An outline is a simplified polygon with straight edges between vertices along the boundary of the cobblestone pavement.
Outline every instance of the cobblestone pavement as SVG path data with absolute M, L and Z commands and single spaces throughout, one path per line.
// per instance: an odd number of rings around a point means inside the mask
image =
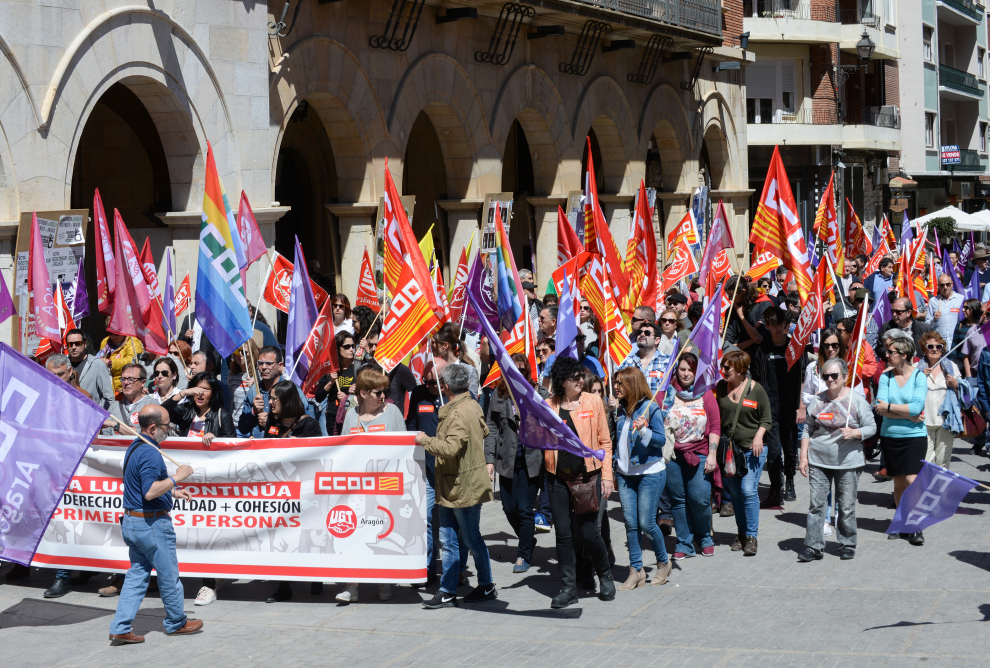
M 96 597 L 102 575 L 55 602 L 41 596 L 53 573 L 34 568 L 30 579 L 7 583 L 0 573 L 0 641 L 4 666 L 134 666 L 219 665 L 518 666 L 524 665 L 793 666 L 987 666 L 990 611 L 990 526 L 986 525 L 990 492 L 975 490 L 967 496 L 956 517 L 926 530 L 926 545 L 915 548 L 903 540 L 889 541 L 883 533 L 892 517 L 892 483 L 874 481 L 875 462 L 861 475 L 858 507 L 859 547 L 854 561 L 839 561 L 834 537 L 829 538 L 824 560 L 803 565 L 795 560 L 803 543 L 808 494 L 807 480 L 797 476 L 798 500 L 782 509 L 762 511 L 758 555 L 749 559 L 728 550 L 736 529 L 733 518 L 715 518 L 716 556 L 678 561 L 667 585 L 622 592 L 609 604 L 584 591 L 580 604 L 558 612 L 549 609 L 549 597 L 558 590 L 553 534 L 540 534 L 531 571 L 520 576 L 510 573 L 516 545 L 498 502 L 485 505 L 482 530 L 491 551 L 499 599 L 476 606 L 427 612 L 419 604 L 425 595 L 403 585 L 389 603 L 378 602 L 376 585 L 361 585 L 362 603 L 341 607 L 332 600 L 340 587 L 330 584 L 316 597 L 304 583 L 294 585 L 295 597 L 288 603 L 264 604 L 275 583 L 242 581 L 224 586 L 216 603 L 199 609 L 192 605 L 199 581 L 186 580 L 187 613 L 206 621 L 203 634 L 173 639 L 162 634 L 163 610 L 159 598 L 148 596 L 134 630 L 148 635 L 145 645 L 110 648 L 106 635 L 117 600 Z M 990 480 L 990 460 L 973 456 L 967 443 L 957 440 L 952 469 L 983 482 Z M 628 558 L 617 495 L 608 507 L 619 582 L 626 577 Z

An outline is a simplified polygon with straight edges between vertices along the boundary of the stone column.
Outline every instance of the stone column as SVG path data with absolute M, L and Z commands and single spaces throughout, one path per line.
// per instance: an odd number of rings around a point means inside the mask
M 624 258 L 631 227 L 633 206 L 635 201 L 635 195 L 629 194 L 616 194 L 614 195 L 599 195 L 599 199 L 603 212 L 608 223 L 620 255 L 620 257 Z
M 14 302 L 15 308 L 18 308 L 18 300 L 15 293 L 15 268 L 16 264 L 14 256 L 17 232 L 19 225 L 18 221 L 0 222 L 0 270 L 3 274 L 3 278 Z M 19 337 L 15 336 L 14 322 L 19 319 L 11 317 L 0 323 L 0 340 L 16 348 Z
M 663 202 L 663 216 L 660 221 L 662 237 L 658 244 L 658 254 L 665 257 L 668 234 L 679 224 L 685 214 L 689 210 L 691 193 L 687 192 L 677 192 L 669 193 L 663 192 L 657 194 L 657 203 Z M 664 260 L 662 264 L 667 264 Z
M 460 258 L 461 249 L 471 242 L 472 246 L 470 261 L 480 248 L 480 221 L 484 199 L 453 199 L 451 200 L 438 200 L 437 205 L 446 212 L 450 243 L 449 254 L 449 271 L 445 279 L 445 284 L 449 289 L 452 284 L 453 276 Z
M 552 274 L 557 268 L 557 229 L 558 207 L 566 207 L 567 197 L 563 196 L 539 197 L 527 197 L 527 201 L 534 209 L 536 232 L 536 238 L 534 242 L 536 246 L 536 262 L 535 283 L 538 295 L 542 295 L 547 284 L 551 279 Z
M 378 207 L 378 202 L 358 202 L 354 203 L 327 204 L 326 207 L 337 219 L 341 248 L 340 279 L 337 287 L 353 301 L 357 294 L 360 278 L 360 271 L 365 247 L 370 254 L 374 252 L 375 244 L 375 219 Z
M 748 237 L 750 233 L 749 214 L 750 198 L 754 190 L 750 189 L 722 189 L 711 191 L 709 195 L 716 207 L 720 199 L 724 202 L 735 246 L 736 255 L 735 259 L 741 271 L 746 272 L 750 265 Z M 732 270 L 736 270 L 735 264 Z

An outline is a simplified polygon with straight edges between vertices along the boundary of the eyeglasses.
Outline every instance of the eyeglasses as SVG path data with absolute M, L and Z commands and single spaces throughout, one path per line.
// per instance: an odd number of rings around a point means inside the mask
M 910 311 L 910 309 L 893 309 L 892 307 L 891 311 L 893 315 L 898 315 L 911 312 Z
M 428 386 L 436 386 L 438 382 L 434 379 L 432 380 L 426 380 L 424 384 Z
M 375 396 L 383 399 L 386 393 L 386 389 L 381 389 L 377 390 L 373 390 L 369 393 Z
M 942 351 L 944 347 L 942 344 L 927 344 L 927 349 L 930 351 Z
M 623 382 L 618 380 L 613 380 L 613 387 L 615 388 L 619 387 L 623 387 Z
M 840 344 L 838 343 L 824 343 L 823 346 L 830 349 L 838 349 L 840 348 Z
M 647 320 L 646 318 L 636 317 L 634 315 L 631 319 L 632 324 L 633 323 L 640 322 L 646 322 Z
M 257 364 L 260 367 L 270 367 L 274 366 L 278 364 L 278 362 L 272 361 L 258 361 Z
M 939 287 L 951 287 L 953 284 L 950 282 L 946 282 L 948 283 L 938 283 Z
M 125 377 L 121 376 L 120 379 L 121 384 L 131 384 L 137 382 L 143 382 L 145 379 L 138 377 Z
M 590 306 L 581 305 L 581 311 L 583 311 L 590 312 L 591 310 Z
M 66 343 L 67 348 L 68 347 L 84 347 L 86 342 L 82 341 L 72 341 Z
M 584 378 L 583 374 L 577 374 L 568 379 L 568 380 L 572 382 L 579 382 L 583 383 L 584 382 Z
M 339 347 L 344 350 L 349 350 L 354 348 L 354 344 L 352 343 L 350 344 L 344 344 L 340 346 Z
M 837 371 L 836 373 L 827 373 L 829 374 L 823 373 L 822 376 L 823 380 L 827 381 L 838 380 L 840 375 Z
M 646 328 L 639 330 L 639 336 L 643 336 L 652 337 L 656 334 L 655 333 L 652 329 L 644 329 Z
M 335 310 L 346 310 L 347 306 L 341 303 L 335 303 L 333 304 L 332 305 L 332 309 Z
M 659 321 L 663 324 L 676 324 L 678 320 L 674 319 L 667 318 L 663 318 Z
M 161 371 L 156 371 L 152 374 L 154 378 L 161 377 L 167 377 L 171 375 L 171 371 L 169 370 L 159 370 Z

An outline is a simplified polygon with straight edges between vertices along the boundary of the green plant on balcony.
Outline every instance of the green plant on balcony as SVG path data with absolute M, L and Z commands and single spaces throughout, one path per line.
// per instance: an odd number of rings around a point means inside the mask
M 934 218 L 929 221 L 929 227 L 935 231 L 939 238 L 952 237 L 955 233 L 955 229 L 956 223 L 955 219 L 950 216 L 940 216 Z

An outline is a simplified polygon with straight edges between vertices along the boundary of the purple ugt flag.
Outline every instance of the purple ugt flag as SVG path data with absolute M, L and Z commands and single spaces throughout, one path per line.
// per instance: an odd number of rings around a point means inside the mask
M 601 461 L 605 455 L 605 450 L 593 450 L 586 446 L 537 393 L 529 380 L 520 373 L 495 331 L 486 319 L 479 319 L 482 335 L 487 337 L 489 343 L 491 356 L 498 365 L 508 386 L 519 412 L 518 439 L 524 446 L 542 450 L 562 450 L 581 457 L 594 457 Z M 480 312 L 480 306 L 474 293 L 468 289 L 466 295 L 470 303 Z
M 980 483 L 923 460 L 922 470 L 903 494 L 893 519 L 885 533 L 914 533 L 951 517 L 956 511 L 959 504 L 968 492 Z
M 294 266 L 292 278 L 286 335 L 286 360 L 285 367 L 289 372 L 289 379 L 301 386 L 308 374 L 310 361 L 302 350 L 310 333 L 317 321 L 319 313 L 312 290 L 305 259 L 297 236 L 295 242 Z
M 13 301 L 5 280 L 1 271 L 0 274 L 0 324 L 16 313 Z
M 177 331 L 175 311 L 175 292 L 174 277 L 171 262 L 171 254 L 166 250 L 166 268 L 165 283 L 163 293 L 164 319 L 166 327 L 166 331 L 170 332 L 174 335 Z
M 96 436 L 108 413 L 65 382 L 5 344 L 0 343 L 0 438 L 0 558 L 29 567 L 39 543 L 58 504 L 92 439 Z
M 944 249 L 942 255 L 942 273 L 945 273 L 949 274 L 953 281 L 953 290 L 958 293 L 963 294 L 968 294 L 959 278 L 957 270 L 951 260 L 948 249 Z
M 555 335 L 555 350 L 557 357 L 569 357 L 578 360 L 577 343 L 576 339 L 579 333 L 577 318 L 574 312 L 574 302 L 570 288 L 568 276 L 565 269 L 564 274 L 562 292 L 559 303 L 557 319 L 557 329 Z
M 697 348 L 698 361 L 694 391 L 697 395 L 708 389 L 713 389 L 722 377 L 718 361 L 718 354 L 720 343 L 721 308 L 723 283 L 720 283 L 703 313 L 701 318 L 695 326 L 690 335 L 690 340 Z
M 474 302 L 469 300 L 465 306 L 464 328 L 479 333 L 482 329 L 480 322 L 483 317 L 496 332 L 500 326 L 497 303 L 497 299 L 494 292 L 494 275 L 485 265 L 483 254 L 479 252 L 476 255 L 468 276 L 466 293 L 473 294 L 478 307 L 473 306 Z

